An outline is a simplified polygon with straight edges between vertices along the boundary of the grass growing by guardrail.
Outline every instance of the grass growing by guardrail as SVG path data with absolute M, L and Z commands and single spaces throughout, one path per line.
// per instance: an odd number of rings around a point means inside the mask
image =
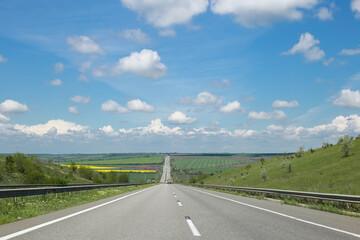
M 106 188 L 82 191 L 71 192 L 70 198 L 68 192 L 64 193 L 40 195 L 23 197 L 18 197 L 16 203 L 15 203 L 13 198 L 0 199 L 0 225 L 36 216 L 79 205 L 95 201 L 128 192 L 141 189 L 147 187 L 153 186 L 154 184 L 148 185 L 132 186 L 122 187 Z
M 292 205 L 302 207 L 323 211 L 360 218 L 360 204 L 353 204 L 334 201 L 321 200 L 306 198 L 295 197 L 287 196 L 273 195 L 257 193 L 251 194 L 244 192 L 233 191 L 227 190 L 218 189 L 206 187 L 198 187 L 201 188 L 206 189 L 214 191 L 220 192 L 247 197 L 254 198 L 262 200 L 268 200 L 273 199 L 280 200 L 282 204 Z M 196 185 L 192 187 L 197 187 Z

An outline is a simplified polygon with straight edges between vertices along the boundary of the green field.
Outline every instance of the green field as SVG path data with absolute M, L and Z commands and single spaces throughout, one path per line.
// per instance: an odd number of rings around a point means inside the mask
M 135 158 L 124 158 L 112 159 L 96 160 L 85 161 L 83 160 L 75 160 L 76 165 L 77 164 L 86 165 L 139 165 L 156 164 L 160 164 L 164 161 L 163 160 L 161 156 L 151 156 L 153 157 L 149 157 L 143 158 L 145 157 L 139 158 L 141 157 Z
M 156 180 L 156 173 L 131 173 L 130 172 L 129 177 L 130 182 L 145 182 L 150 179 L 151 180 Z
M 194 173 L 198 172 L 209 173 L 213 173 L 223 171 L 236 166 L 245 165 L 253 163 L 258 161 L 258 159 L 249 157 L 242 155 L 240 156 L 236 155 L 214 156 L 207 156 L 199 155 L 201 156 L 193 155 L 182 155 L 178 156 L 171 156 L 172 165 L 176 169 L 186 170 Z
M 340 150 L 341 146 L 337 145 L 329 147 L 326 150 L 321 148 L 312 153 L 310 151 L 305 152 L 304 156 L 299 158 L 287 156 L 286 159 L 279 157 L 267 160 L 262 167 L 260 162 L 252 164 L 248 172 L 245 167 L 238 168 L 229 170 L 201 180 L 206 184 L 240 186 L 281 189 L 285 189 L 303 191 L 320 192 L 346 194 L 353 194 L 360 195 L 360 139 L 353 141 L 353 147 L 348 157 L 343 157 L 343 154 Z M 267 174 L 267 178 L 264 182 L 260 175 L 263 169 L 266 169 Z M 290 161 L 292 169 L 289 173 L 287 166 Z

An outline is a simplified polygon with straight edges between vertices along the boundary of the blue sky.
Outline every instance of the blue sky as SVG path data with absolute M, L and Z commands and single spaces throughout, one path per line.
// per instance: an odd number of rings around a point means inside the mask
M 296 151 L 300 146 L 319 147 L 324 142 L 336 142 L 338 137 L 347 134 L 357 136 L 360 132 L 360 12 L 360 0 L 342 1 L 310 0 L 259 0 L 255 1 L 235 0 L 184 0 L 178 1 L 150 0 L 68 1 L 34 1 L 4 0 L 0 3 L 0 152 L 53 153 L 98 152 L 282 152 Z

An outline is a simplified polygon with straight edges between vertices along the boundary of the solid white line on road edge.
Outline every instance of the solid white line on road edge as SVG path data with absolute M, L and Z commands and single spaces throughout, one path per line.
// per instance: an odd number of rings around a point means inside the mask
M 181 208 L 182 204 L 180 201 L 177 201 L 178 204 Z
M 246 206 L 250 207 L 264 211 L 278 215 L 288 218 L 298 221 L 306 223 L 320 227 L 331 230 L 346 234 L 360 238 L 360 234 L 358 234 L 335 228 L 320 224 L 305 220 L 288 215 L 270 210 L 252 205 L 238 201 L 224 197 L 213 194 L 188 187 L 188 188 L 198 192 L 203 193 L 208 195 L 226 200 L 240 204 Z
M 201 236 L 201 235 L 193 223 L 189 216 L 186 216 L 185 218 L 188 224 L 188 225 L 190 228 L 194 236 Z
M 5 240 L 13 238 L 24 234 L 38 229 L 70 218 L 81 214 L 101 207 L 115 202 L 129 197 L 140 193 L 151 189 L 159 186 L 155 186 L 153 187 L 147 188 L 143 190 L 133 193 L 130 194 L 116 199 L 99 205 L 80 211 L 63 217 L 47 222 L 37 225 L 33 227 L 22 230 L 2 237 L 0 237 L 0 240 Z

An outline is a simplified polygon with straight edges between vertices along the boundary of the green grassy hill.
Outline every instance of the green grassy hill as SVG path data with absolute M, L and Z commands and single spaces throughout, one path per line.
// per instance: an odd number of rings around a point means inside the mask
M 8 166 L 7 168 L 5 163 L 6 156 L 0 155 L 0 185 L 11 184 L 56 184 L 79 183 L 92 183 L 92 181 L 82 177 L 77 172 L 73 172 L 70 168 L 65 167 L 49 162 L 45 162 L 34 156 L 26 156 L 23 154 L 13 154 L 14 162 L 11 171 Z
M 238 186 L 265 188 L 282 189 L 317 192 L 360 195 L 360 139 L 352 141 L 352 148 L 348 157 L 343 157 L 340 145 L 331 146 L 325 149 L 321 148 L 317 149 L 313 152 L 305 152 L 303 156 L 299 158 L 293 156 L 279 157 L 271 159 L 265 161 L 263 165 L 259 162 L 251 165 L 250 169 L 246 169 L 246 167 L 242 167 L 223 172 L 201 180 L 206 184 Z M 265 182 L 260 174 L 265 170 L 267 174 Z M 291 165 L 291 172 L 288 171 L 289 162 Z

